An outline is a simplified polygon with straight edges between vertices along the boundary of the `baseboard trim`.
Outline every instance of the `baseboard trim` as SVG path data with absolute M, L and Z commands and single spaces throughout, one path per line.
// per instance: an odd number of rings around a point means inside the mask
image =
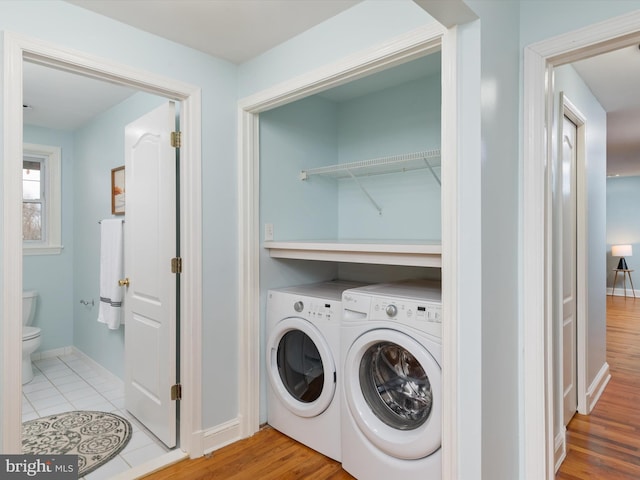
M 634 290 L 629 288 L 626 289 L 626 293 L 624 288 L 616 287 L 615 294 L 614 296 L 627 297 L 634 298 Z M 611 287 L 607 287 L 606 292 L 607 296 L 613 296 L 613 288 Z M 640 298 L 640 291 L 635 291 L 635 298 Z
M 74 346 L 67 346 L 38 352 L 34 352 L 31 357 L 32 361 L 36 361 L 59 356 L 73 354 L 83 358 L 85 362 L 91 365 L 93 369 L 97 371 L 101 376 L 113 382 L 123 383 L 123 379 L 122 379 L 107 369 L 85 353 Z
M 47 350 L 34 352 L 31 356 L 31 361 L 36 361 L 49 358 L 58 357 L 56 356 L 71 354 L 74 348 L 73 346 L 68 346 L 66 347 L 62 347 L 54 349 Z
M 241 439 L 240 418 L 239 417 L 204 431 L 194 432 L 192 440 L 194 448 L 191 455 L 192 459 L 202 455 L 210 453 L 232 443 Z M 102 376 L 110 380 L 122 383 L 124 381 L 108 370 L 86 354 L 74 346 L 68 346 L 35 353 L 31 356 L 33 360 L 37 360 L 55 357 L 60 355 L 73 354 L 81 357 L 95 369 Z M 147 470 L 158 466 L 160 468 L 183 458 L 188 455 L 179 449 L 175 449 L 171 454 L 161 458 L 156 462 L 150 462 L 138 471 L 149 473 L 154 470 Z M 121 479 L 130 478 L 138 478 L 124 475 Z
M 241 439 L 240 431 L 240 418 L 236 418 L 212 428 L 205 431 L 203 437 L 204 455 L 212 452 Z
M 122 384 L 124 383 L 123 379 L 122 379 L 107 369 L 85 353 L 78 349 L 74 346 L 71 347 L 71 353 L 81 357 L 95 369 L 102 376 L 114 382 Z
M 139 479 L 165 468 L 180 461 L 188 458 L 188 454 L 177 448 L 159 457 L 155 458 L 112 477 L 111 480 L 132 480 Z
M 587 394 L 588 414 L 592 411 L 611 378 L 608 362 L 605 362 L 589 387 Z
M 554 443 L 554 448 L 555 472 L 557 472 L 566 457 L 566 428 L 567 427 L 563 426 L 560 432 L 556 435 Z

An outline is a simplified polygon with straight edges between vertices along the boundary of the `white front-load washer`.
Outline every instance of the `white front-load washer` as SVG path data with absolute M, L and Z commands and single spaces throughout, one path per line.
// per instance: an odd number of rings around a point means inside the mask
M 341 352 L 343 375 L 342 427 L 342 467 L 355 477 L 362 480 L 387 480 L 391 478 L 417 478 L 428 480 L 441 479 L 441 423 L 442 401 L 441 372 L 441 294 L 440 281 L 409 281 L 368 286 L 345 291 L 342 300 L 343 306 Z
M 341 454 L 340 437 L 340 391 L 338 379 L 341 373 L 338 369 L 340 358 L 340 323 L 342 312 L 341 298 L 344 290 L 363 285 L 350 282 L 334 281 L 269 290 L 267 295 L 266 336 L 266 368 L 269 381 L 267 387 L 267 421 L 274 428 L 305 445 L 339 462 Z

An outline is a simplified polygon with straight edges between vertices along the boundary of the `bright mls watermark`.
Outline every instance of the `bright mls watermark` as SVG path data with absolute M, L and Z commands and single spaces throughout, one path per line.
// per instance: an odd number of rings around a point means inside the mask
M 8 480 L 34 479 L 63 480 L 78 480 L 78 455 L 0 455 L 0 478 Z

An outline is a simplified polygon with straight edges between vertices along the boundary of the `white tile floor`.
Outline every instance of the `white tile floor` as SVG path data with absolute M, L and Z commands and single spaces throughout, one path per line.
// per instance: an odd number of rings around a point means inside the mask
M 116 378 L 106 376 L 96 369 L 81 356 L 73 353 L 34 361 L 34 379 L 23 387 L 22 414 L 22 422 L 53 414 L 75 410 L 92 410 L 112 412 L 128 419 L 132 423 L 133 431 L 130 441 L 117 457 L 84 477 L 85 480 L 97 480 L 106 479 L 164 454 L 169 450 L 124 409 L 124 383 Z

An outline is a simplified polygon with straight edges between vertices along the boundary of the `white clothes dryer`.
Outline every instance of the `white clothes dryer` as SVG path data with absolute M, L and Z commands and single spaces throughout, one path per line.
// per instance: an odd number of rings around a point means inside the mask
M 340 434 L 340 390 L 338 378 L 341 374 L 338 370 L 340 355 L 340 324 L 342 313 L 341 297 L 344 290 L 363 285 L 350 282 L 335 281 L 270 290 L 267 296 L 266 335 L 267 400 L 268 423 L 280 432 L 337 461 L 341 459 Z
M 441 423 L 442 401 L 441 372 L 441 290 L 439 281 L 408 281 L 368 286 L 345 291 L 342 300 L 343 306 L 341 352 L 343 373 L 342 432 L 342 467 L 355 477 L 362 480 L 387 480 L 391 478 L 418 478 L 428 480 L 441 480 Z

